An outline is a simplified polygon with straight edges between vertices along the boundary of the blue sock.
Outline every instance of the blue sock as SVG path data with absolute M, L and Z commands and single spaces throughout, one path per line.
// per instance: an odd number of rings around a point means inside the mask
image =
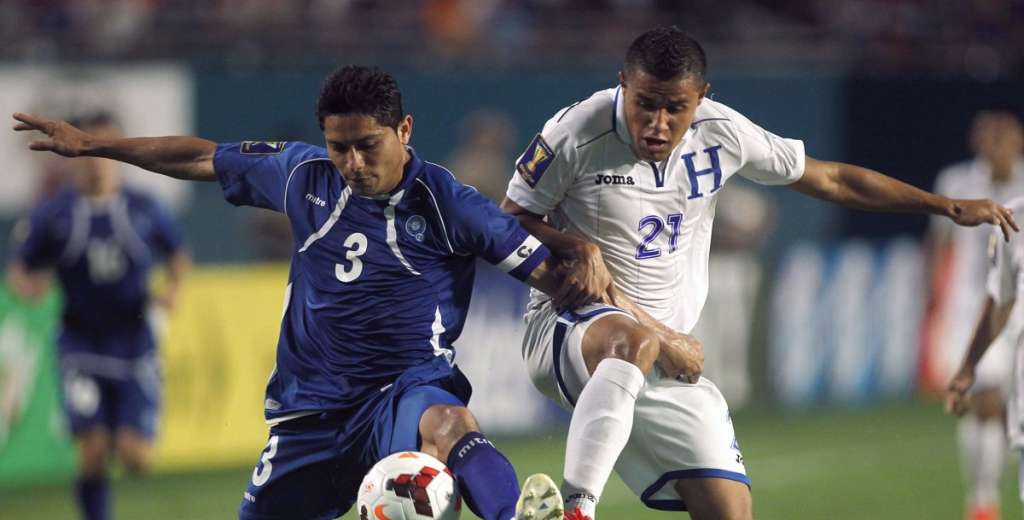
M 106 476 L 80 477 L 75 480 L 75 496 L 83 516 L 87 520 L 107 520 L 109 517 L 108 502 L 108 485 Z
M 511 520 L 515 514 L 515 506 L 520 494 L 519 484 L 514 468 L 505 456 L 480 432 L 471 432 L 462 437 L 454 446 L 449 455 L 447 464 L 456 477 L 462 497 L 473 512 L 485 520 Z

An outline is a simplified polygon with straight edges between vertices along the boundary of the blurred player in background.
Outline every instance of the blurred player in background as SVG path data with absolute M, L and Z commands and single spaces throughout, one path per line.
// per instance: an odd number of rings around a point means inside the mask
M 567 441 L 563 488 L 568 518 L 591 518 L 613 467 L 645 504 L 657 510 L 688 511 L 694 519 L 740 519 L 753 517 L 749 483 L 725 400 L 713 383 L 700 376 L 703 360 L 699 343 L 686 336 L 699 317 L 708 289 L 708 259 L 717 195 L 730 177 L 737 174 L 766 185 L 786 185 L 806 195 L 860 209 L 925 213 L 946 216 L 961 225 L 996 224 L 1007 237 L 1016 226 L 1009 212 L 990 200 L 961 200 L 928 193 L 865 168 L 806 157 L 802 141 L 777 137 L 723 104 L 707 99 L 706 58 L 700 44 L 675 27 L 650 30 L 637 38 L 628 49 L 618 85 L 556 112 L 518 160 L 503 206 L 564 261 L 567 279 L 553 300 L 536 292 L 529 306 L 523 349 L 534 383 L 546 395 L 573 412 Z M 614 287 L 636 303 L 623 309 L 597 303 L 572 312 L 559 312 L 597 299 Z M 640 332 L 642 324 L 658 332 L 655 342 Z
M 969 346 L 982 305 L 986 270 L 986 245 L 989 235 L 986 230 L 958 227 L 943 219 L 934 218 L 929 229 L 929 240 L 931 267 L 931 298 L 926 326 L 926 354 L 936 372 L 930 378 L 948 381 L 963 358 L 963 352 Z M 1009 389 L 1014 345 L 1021 326 L 1020 319 L 1011 319 L 1003 334 L 996 337 L 984 362 L 977 367 L 977 376 L 972 389 L 970 410 L 958 423 L 957 432 L 966 492 L 966 517 L 972 520 L 999 519 L 999 483 L 1006 457 L 1005 396 Z M 943 169 L 936 180 L 935 191 L 948 196 L 987 197 L 1002 202 L 1024 195 L 1024 137 L 1020 122 L 1013 114 L 1002 111 L 985 111 L 976 115 L 972 122 L 969 141 L 976 157 Z
M 398 451 L 423 451 L 447 463 L 473 512 L 487 520 L 561 518 L 563 504 L 557 487 L 546 475 L 527 478 L 521 498 L 514 468 L 484 435 L 467 407 L 471 386 L 454 364 L 454 346 L 468 312 L 477 255 L 536 288 L 553 293 L 557 280 L 547 267 L 548 249 L 474 189 L 461 184 L 444 168 L 421 160 L 410 146 L 413 118 L 404 113 L 396 80 L 380 69 L 352 66 L 339 69 L 325 80 L 317 105 L 317 117 L 328 148 L 299 143 L 248 141 L 223 145 L 193 137 L 112 139 L 80 131 L 69 124 L 16 113 L 16 130 L 39 130 L 48 136 L 30 147 L 72 157 L 82 155 L 114 158 L 176 179 L 219 182 L 229 203 L 272 209 L 288 216 L 295 239 L 274 371 L 266 387 L 265 414 L 271 433 L 241 503 L 240 519 L 333 519 L 351 509 L 363 476 L 379 459 Z
M 1016 302 L 1024 292 L 1024 243 L 1019 236 L 1014 236 L 1008 244 L 996 237 L 991 238 L 989 250 L 990 262 L 988 266 L 985 287 L 986 298 L 975 330 L 961 364 L 948 384 L 946 396 L 946 411 L 962 417 L 977 405 L 975 397 L 969 394 L 973 386 L 982 382 L 986 351 L 1004 348 L 998 339 L 1002 337 L 1009 343 L 1014 363 L 999 353 L 996 362 L 1011 365 L 1010 388 L 1007 410 L 1007 430 L 1012 448 L 1020 450 L 1019 495 L 1024 502 L 1024 401 L 1024 350 L 1020 328 L 1008 330 L 1008 324 L 1020 313 L 1016 308 Z M 1014 211 L 1024 211 L 1024 198 L 1017 198 L 1007 203 L 1007 207 Z M 991 509 L 993 516 L 999 509 Z M 1004 442 L 1001 435 L 999 441 Z M 1000 466 L 1004 461 L 1000 458 Z
M 31 301 L 40 298 L 48 288 L 51 271 L 55 271 L 63 293 L 64 307 L 57 343 L 63 406 L 71 430 L 76 440 L 78 457 L 75 495 L 84 519 L 97 520 L 110 518 L 107 477 L 109 462 L 114 455 L 130 473 L 137 474 L 148 470 L 151 446 L 157 430 L 161 385 L 155 333 L 147 317 L 152 303 L 169 310 L 173 306 L 190 262 L 179 231 L 170 213 L 151 197 L 122 187 L 116 161 L 91 157 L 72 160 L 73 184 L 40 203 L 16 229 L 15 253 L 8 270 L 8 282 L 16 294 Z M 109 113 L 96 113 L 77 119 L 75 125 L 97 138 L 115 139 L 121 135 L 117 123 Z M 150 268 L 162 259 L 168 275 L 166 287 L 157 295 L 149 294 Z

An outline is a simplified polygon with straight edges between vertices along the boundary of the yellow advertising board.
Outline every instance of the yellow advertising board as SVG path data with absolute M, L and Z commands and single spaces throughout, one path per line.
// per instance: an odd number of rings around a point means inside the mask
M 167 321 L 160 347 L 163 360 L 164 382 L 162 417 L 156 448 L 156 465 L 158 470 L 171 470 L 255 464 L 267 438 L 267 427 L 263 420 L 263 404 L 265 384 L 273 368 L 287 276 L 287 265 L 247 265 L 243 266 L 211 266 L 194 269 L 182 291 L 178 304 Z

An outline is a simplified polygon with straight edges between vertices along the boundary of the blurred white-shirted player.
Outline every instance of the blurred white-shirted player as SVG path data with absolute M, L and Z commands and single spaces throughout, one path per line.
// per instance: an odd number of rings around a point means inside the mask
M 987 265 L 985 248 L 990 235 L 981 229 L 959 228 L 939 219 L 934 219 L 929 230 L 932 267 L 932 301 L 927 328 L 935 369 L 931 372 L 943 381 L 948 381 L 959 365 L 970 342 L 982 307 Z M 966 517 L 971 520 L 993 520 L 999 517 L 999 483 L 1006 456 L 1005 399 L 1010 383 L 1014 345 L 1021 328 L 1021 313 L 1015 313 L 1002 334 L 995 337 L 986 357 L 976 368 L 976 376 L 972 391 L 970 411 L 958 423 L 957 433 L 966 490 Z M 1024 195 L 1024 138 L 1020 122 L 1013 114 L 1002 111 L 984 111 L 976 115 L 971 125 L 970 144 L 977 157 L 946 167 L 937 177 L 935 189 L 937 193 L 970 197 L 989 197 L 1001 203 Z
M 985 288 L 987 295 L 981 314 L 977 321 L 977 327 L 960 367 L 955 373 L 948 387 L 946 399 L 946 410 L 961 416 L 973 406 L 968 394 L 973 385 L 981 381 L 980 367 L 985 353 L 1000 335 L 1010 333 L 1006 328 L 1018 311 L 1016 303 L 1024 290 L 1024 241 L 1018 236 L 1014 236 L 1007 244 L 997 238 L 990 241 L 988 274 Z M 1019 329 L 1010 337 L 1014 349 L 1009 400 L 1007 408 L 1007 431 L 1011 446 L 1024 456 L 1024 358 L 1023 338 Z M 1024 457 L 1022 457 L 1019 473 L 1020 498 L 1024 502 Z M 1024 198 L 1018 198 L 1007 203 L 1007 207 L 1016 211 L 1024 211 Z
M 729 178 L 738 174 L 764 184 L 787 185 L 809 195 L 864 209 L 943 214 L 961 224 L 997 223 L 1007 235 L 1015 226 L 1009 212 L 989 200 L 955 200 L 925 192 L 875 172 L 847 164 L 819 161 L 805 156 L 803 142 L 772 135 L 726 105 L 707 99 L 706 58 L 699 44 L 676 27 L 653 29 L 638 37 L 628 49 L 618 85 L 556 112 L 519 159 L 502 208 L 517 215 L 530 232 L 564 258 L 565 282 L 553 300 L 536 293 L 529 304 L 523 350 L 534 384 L 541 392 L 573 412 L 567 440 L 563 487 L 569 519 L 594 518 L 597 503 L 613 467 L 647 506 L 661 510 L 688 511 L 694 519 L 752 518 L 748 478 L 724 398 L 712 382 L 700 377 L 703 361 L 701 344 L 685 334 L 696 324 L 707 294 L 709 246 L 717 196 Z M 560 313 L 599 296 L 607 302 Z

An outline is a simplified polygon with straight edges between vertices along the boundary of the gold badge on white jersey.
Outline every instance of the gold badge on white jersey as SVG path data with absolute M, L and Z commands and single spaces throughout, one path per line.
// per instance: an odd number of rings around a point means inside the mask
M 517 162 L 516 166 L 516 170 L 523 179 L 532 189 L 539 181 L 543 174 L 553 161 L 556 155 L 539 132 L 530 143 L 527 148 Z

